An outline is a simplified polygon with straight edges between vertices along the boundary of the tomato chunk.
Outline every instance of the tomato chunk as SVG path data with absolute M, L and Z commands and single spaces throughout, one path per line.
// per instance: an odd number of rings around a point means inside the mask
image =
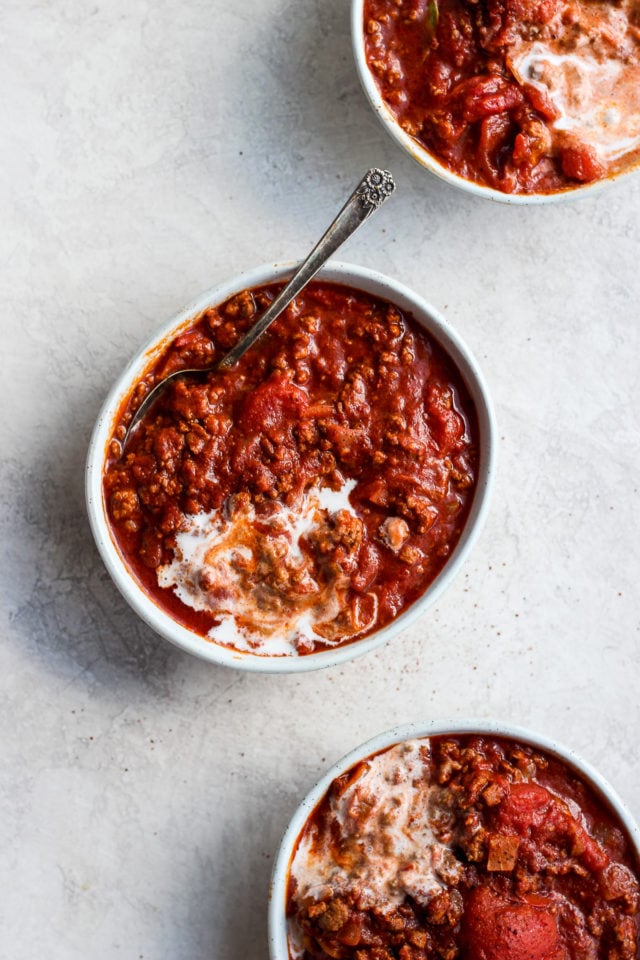
M 528 836 L 540 842 L 550 842 L 569 847 L 574 855 L 581 858 L 583 863 L 591 870 L 603 870 L 609 862 L 607 854 L 597 841 L 592 838 L 579 820 L 575 818 L 566 804 L 539 784 L 527 783 L 518 783 L 512 785 L 508 796 L 500 806 L 495 820 L 502 833 L 514 832 L 522 837 Z
M 498 821 L 500 825 L 508 828 L 521 835 L 540 825 L 544 822 L 549 807 L 554 797 L 544 787 L 534 783 L 518 783 L 512 785 L 508 796 L 500 806 L 498 814 Z
M 307 393 L 291 382 L 285 375 L 278 374 L 273 376 L 246 396 L 236 422 L 247 435 L 262 433 L 269 434 L 277 430 L 287 421 L 301 418 L 309 399 Z
M 523 900 L 506 900 L 487 887 L 480 887 L 473 892 L 468 902 L 463 920 L 468 960 L 568 960 L 568 955 L 560 937 L 553 902 L 537 896 L 534 902 Z
M 562 152 L 562 168 L 565 175 L 570 178 L 583 182 L 589 182 L 603 177 L 606 171 L 598 158 L 595 149 L 585 144 L 579 144 L 564 148 Z

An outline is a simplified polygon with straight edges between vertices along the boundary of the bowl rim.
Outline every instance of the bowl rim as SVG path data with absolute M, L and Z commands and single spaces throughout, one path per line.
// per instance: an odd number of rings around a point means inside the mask
M 422 167 L 446 183 L 469 194 L 501 203 L 519 206 L 569 202 L 587 196 L 593 196 L 625 177 L 637 171 L 640 166 L 640 161 L 626 169 L 618 171 L 602 179 L 553 193 L 509 194 L 488 186 L 468 180 L 450 170 L 416 140 L 402 129 L 382 97 L 366 60 L 363 26 L 364 0 L 351 0 L 351 28 L 352 48 L 358 76 L 362 87 L 371 107 L 389 136 Z
M 283 836 L 275 859 L 270 882 L 268 904 L 268 936 L 270 960 L 289 960 L 285 906 L 288 873 L 296 842 L 309 816 L 325 794 L 333 780 L 361 760 L 403 741 L 441 735 L 478 734 L 514 740 L 542 750 L 574 769 L 610 807 L 625 827 L 634 852 L 640 867 L 640 827 L 623 801 L 605 777 L 578 753 L 553 738 L 507 721 L 470 717 L 470 718 L 422 720 L 399 725 L 378 734 L 351 750 L 331 766 L 309 791 L 294 812 Z
M 417 321 L 442 347 L 451 358 L 467 387 L 477 414 L 479 437 L 479 465 L 477 485 L 468 518 L 454 550 L 441 572 L 413 604 L 389 624 L 369 636 L 335 648 L 301 656 L 272 657 L 234 650 L 206 639 L 174 621 L 144 590 L 129 571 L 112 538 L 104 507 L 102 480 L 106 450 L 118 409 L 134 383 L 173 337 L 207 307 L 218 304 L 240 290 L 283 279 L 292 273 L 297 264 L 288 261 L 263 264 L 215 285 L 159 327 L 135 354 L 112 386 L 98 414 L 88 448 L 85 477 L 86 506 L 91 530 L 100 555 L 115 585 L 136 613 L 159 635 L 187 652 L 210 662 L 251 671 L 274 673 L 295 673 L 336 666 L 372 651 L 409 626 L 437 600 L 458 572 L 476 541 L 486 518 L 495 472 L 497 433 L 492 403 L 484 377 L 473 355 L 462 339 L 438 311 L 419 295 L 398 281 L 368 268 L 344 262 L 331 262 L 318 272 L 316 279 L 354 287 L 385 299 L 412 313 Z

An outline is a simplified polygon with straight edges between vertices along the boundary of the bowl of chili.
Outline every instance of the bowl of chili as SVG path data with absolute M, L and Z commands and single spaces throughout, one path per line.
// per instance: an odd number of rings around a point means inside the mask
M 152 385 L 178 368 L 209 367 L 231 347 L 291 274 L 291 265 L 266 265 L 216 287 L 162 327 L 130 363 L 109 394 L 95 426 L 87 460 L 86 493 L 91 528 L 106 568 L 129 604 L 157 633 L 189 652 L 210 661 L 249 670 L 288 672 L 332 666 L 371 650 L 414 622 L 447 588 L 474 544 L 486 515 L 495 459 L 495 427 L 486 385 L 472 354 L 442 317 L 420 297 L 396 281 L 361 267 L 334 263 L 323 270 L 233 370 L 178 378 L 165 390 L 121 450 L 128 422 Z
M 303 800 L 289 824 L 274 865 L 269 907 L 270 960 L 418 960 L 461 956 L 468 960 L 580 960 L 602 958 L 636 960 L 640 930 L 639 898 L 640 830 L 614 789 L 587 762 L 555 741 L 507 723 L 472 720 L 415 723 L 380 734 L 336 763 Z
M 352 38 L 357 69 L 365 94 L 386 130 L 420 165 L 452 185 L 478 196 L 516 204 L 544 203 L 589 194 L 636 168 L 640 160 L 640 37 L 634 0 L 624 0 L 614 5 L 587 0 L 352 0 Z

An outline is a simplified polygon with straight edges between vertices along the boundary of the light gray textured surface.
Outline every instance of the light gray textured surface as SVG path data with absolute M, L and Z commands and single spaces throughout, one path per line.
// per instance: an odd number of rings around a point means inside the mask
M 4 0 L 0 6 L 0 153 L 2 352 L 0 705 L 3 728 L 0 791 L 0 952 L 13 960 L 108 960 L 265 960 L 265 898 L 274 850 L 296 803 L 330 762 L 367 737 L 402 720 L 471 714 L 502 717 L 560 738 L 598 766 L 640 816 L 638 522 L 639 323 L 638 227 L 640 176 L 591 199 L 544 208 L 508 208 L 465 197 L 427 177 L 386 138 L 360 92 L 350 52 L 347 0 L 159 0 Z M 502 444 L 492 515 L 469 565 L 433 613 L 385 649 L 338 671 L 289 679 L 246 675 L 208 666 L 166 646 L 135 618 L 110 583 L 90 539 L 83 503 L 83 460 L 93 419 L 112 379 L 153 328 L 210 284 L 265 260 L 298 258 L 318 236 L 354 182 L 372 163 L 392 169 L 398 193 L 346 249 L 343 257 L 393 274 L 441 308 L 481 359 L 497 408 Z

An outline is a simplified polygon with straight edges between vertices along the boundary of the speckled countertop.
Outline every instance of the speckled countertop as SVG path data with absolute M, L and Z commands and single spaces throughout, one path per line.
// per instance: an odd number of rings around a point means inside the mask
M 0 707 L 2 718 L 0 801 L 0 952 L 11 960 L 219 960 L 266 960 L 266 894 L 273 855 L 292 810 L 320 773 L 347 749 L 399 721 L 470 714 L 502 717 L 559 738 L 600 768 L 640 816 L 638 459 L 640 352 L 638 244 L 640 176 L 594 198 L 545 208 L 512 208 L 466 197 L 428 177 L 387 139 L 360 91 L 351 57 L 347 0 L 161 0 L 4 0 L 0 8 L 2 342 Z M 373 163 L 391 168 L 399 185 L 396 196 L 350 243 L 342 257 L 395 275 L 443 310 L 479 357 L 492 390 L 501 431 L 499 474 L 489 522 L 464 572 L 433 611 L 389 646 L 340 670 L 287 678 L 248 675 L 206 665 L 161 642 L 131 613 L 112 585 L 91 541 L 83 504 L 83 464 L 92 422 L 114 376 L 157 325 L 208 286 L 259 262 L 302 257 L 361 173 Z

